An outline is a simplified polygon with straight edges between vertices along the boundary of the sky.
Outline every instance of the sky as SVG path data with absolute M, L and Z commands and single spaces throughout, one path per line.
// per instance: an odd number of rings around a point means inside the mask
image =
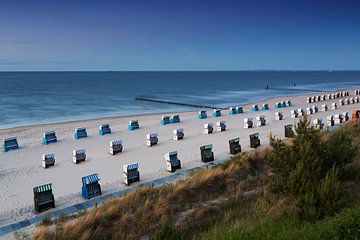
M 135 0 L 100 1 L 96 0 L 62 0 L 58 1 L 40 0 L 0 0 L 0 71 L 133 71 L 148 70 L 152 71 L 201 70 L 360 70 L 360 0 L 255 0 L 219 1 Z

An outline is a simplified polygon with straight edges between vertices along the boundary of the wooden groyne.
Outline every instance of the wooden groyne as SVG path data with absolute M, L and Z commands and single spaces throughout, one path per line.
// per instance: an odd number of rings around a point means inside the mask
M 142 101 L 153 102 L 158 103 L 169 104 L 183 106 L 197 108 L 218 109 L 224 109 L 218 107 L 206 105 L 202 105 L 187 103 L 176 102 L 172 101 L 156 99 L 154 98 L 144 97 L 138 96 L 140 97 L 135 97 L 135 100 Z
M 265 90 L 275 90 L 288 91 L 292 91 L 307 92 L 330 92 L 325 90 L 308 89 L 292 88 L 284 88 L 274 87 L 270 87 L 267 89 Z

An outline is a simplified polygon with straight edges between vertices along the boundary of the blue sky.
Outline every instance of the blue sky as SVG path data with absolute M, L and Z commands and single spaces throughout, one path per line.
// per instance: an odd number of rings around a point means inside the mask
M 59 1 L 39 0 L 30 1 L 10 0 L 0 0 L 0 71 L 35 70 L 35 71 L 62 70 L 251 70 L 275 69 L 280 70 L 309 70 L 326 69 L 337 70 L 360 69 L 360 1 L 352 0 L 273 1 L 269 0 L 255 1 L 200 1 L 152 0 L 142 1 L 138 0 L 98 1 L 94 0 L 74 1 L 63 0 Z

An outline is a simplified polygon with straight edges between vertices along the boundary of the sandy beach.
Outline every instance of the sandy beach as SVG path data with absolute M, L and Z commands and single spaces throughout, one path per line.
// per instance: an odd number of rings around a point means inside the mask
M 17 136 L 20 148 L 18 150 L 0 153 L 0 184 L 2 193 L 0 197 L 0 226 L 35 215 L 33 203 L 33 187 L 53 182 L 53 192 L 55 196 L 56 207 L 60 208 L 84 201 L 81 195 L 81 177 L 94 173 L 99 173 L 103 194 L 124 188 L 122 166 L 129 163 L 138 162 L 140 168 L 141 182 L 170 174 L 166 170 L 165 154 L 170 151 L 177 150 L 184 169 L 201 165 L 199 147 L 206 144 L 213 144 L 215 159 L 225 159 L 230 156 L 228 140 L 239 137 L 242 149 L 246 151 L 250 149 L 249 135 L 253 133 L 259 133 L 262 146 L 268 143 L 269 132 L 277 137 L 284 138 L 284 125 L 291 124 L 299 120 L 290 118 L 290 110 L 309 107 L 316 104 L 320 111 L 310 116 L 312 119 L 319 118 L 326 120 L 326 117 L 347 111 L 351 115 L 352 109 L 360 109 L 360 103 L 341 106 L 336 110 L 331 110 L 330 105 L 335 101 L 338 105 L 339 99 L 335 99 L 306 104 L 306 97 L 316 95 L 312 93 L 307 95 L 271 98 L 257 103 L 260 108 L 263 103 L 268 103 L 271 110 L 255 112 L 251 112 L 251 104 L 244 105 L 244 114 L 229 115 L 227 110 L 222 111 L 222 116 L 216 118 L 212 116 L 212 110 L 208 109 L 208 119 L 197 119 L 197 111 L 180 113 L 181 122 L 176 124 L 160 125 L 161 114 L 156 114 L 107 118 L 20 127 L 0 130 L 0 139 L 12 136 Z M 227 131 L 207 135 L 203 135 L 203 123 L 215 123 L 221 120 L 226 121 Z M 243 129 L 243 119 L 250 116 L 254 119 L 260 115 L 266 115 L 266 126 L 249 129 Z M 41 166 L 41 156 L 46 153 L 55 153 L 56 165 L 45 170 Z M 72 150 L 86 148 L 87 158 L 85 162 L 75 165 L 72 161 Z M 113 140 L 123 140 L 124 152 L 114 156 L 109 154 L 109 143 Z M 42 133 L 49 130 L 55 130 L 59 142 L 47 145 L 42 145 Z M 145 146 L 145 136 L 149 133 L 159 133 L 159 144 L 152 147 Z M 87 127 L 88 137 L 78 140 L 74 140 L 74 131 L 75 127 Z M 98 136 L 98 126 L 104 123 L 109 123 L 113 134 Z M 172 131 L 177 128 L 184 128 L 185 140 L 174 141 Z M 133 131 L 126 129 L 130 119 L 139 119 L 140 129 Z M 280 109 L 274 107 L 275 102 L 291 100 L 293 106 Z M 277 110 L 284 113 L 284 120 L 276 122 L 274 114 Z M 328 104 L 330 110 L 326 112 L 321 111 L 321 104 Z M 352 90 L 349 97 L 353 96 Z

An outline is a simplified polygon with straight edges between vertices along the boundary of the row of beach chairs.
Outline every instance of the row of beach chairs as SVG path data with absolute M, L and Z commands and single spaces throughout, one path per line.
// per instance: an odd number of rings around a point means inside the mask
M 307 103 L 311 103 L 316 102 L 330 100 L 342 97 L 345 97 L 350 95 L 350 92 L 348 91 L 341 91 L 336 93 L 328 94 L 318 95 L 307 97 Z

